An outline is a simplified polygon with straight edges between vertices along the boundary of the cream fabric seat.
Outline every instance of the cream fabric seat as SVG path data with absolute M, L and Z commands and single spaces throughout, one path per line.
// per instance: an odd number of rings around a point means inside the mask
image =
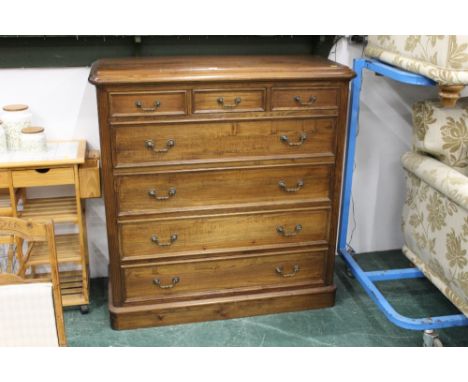
M 51 283 L 34 283 L 30 284 L 17 284 L 0 286 L 0 346 L 59 346 L 54 309 L 54 303 Z
M 377 58 L 382 61 L 409 71 L 421 74 L 432 79 L 439 84 L 441 89 L 439 94 L 446 106 L 454 106 L 464 85 L 468 84 L 468 36 L 454 35 L 429 35 L 369 35 L 365 52 L 366 56 Z
M 407 194 L 403 211 L 402 226 L 405 242 L 403 249 L 405 254 L 464 314 L 468 317 L 468 127 L 468 98 L 460 100 L 455 109 L 444 109 L 439 101 L 425 101 L 415 104 L 413 108 L 413 151 L 403 155 L 402 160 L 406 175 Z

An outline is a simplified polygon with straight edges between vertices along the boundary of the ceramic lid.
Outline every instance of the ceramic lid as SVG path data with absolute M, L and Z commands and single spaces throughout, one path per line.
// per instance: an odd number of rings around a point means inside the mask
M 34 134 L 41 133 L 45 130 L 44 129 L 43 127 L 26 127 L 21 130 L 21 132 L 24 134 Z
M 3 108 L 4 111 L 12 112 L 23 111 L 28 109 L 28 105 L 22 104 L 12 104 L 10 105 L 5 105 Z

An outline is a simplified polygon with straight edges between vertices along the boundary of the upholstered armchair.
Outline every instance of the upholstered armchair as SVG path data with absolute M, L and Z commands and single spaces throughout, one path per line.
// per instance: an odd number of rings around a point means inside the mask
M 365 50 L 366 56 L 377 58 L 385 62 L 412 72 L 421 74 L 434 80 L 439 86 L 439 95 L 445 107 L 453 107 L 460 96 L 460 92 L 468 82 L 468 36 L 462 36 L 408 35 L 404 36 L 392 35 L 382 35 L 374 36 L 370 35 L 368 39 L 368 44 Z
M 461 98 L 454 109 L 447 109 L 438 101 L 424 101 L 416 103 L 413 107 L 413 150 L 403 155 L 402 161 L 405 172 L 407 192 L 402 219 L 402 225 L 405 242 L 403 249 L 404 253 L 464 314 L 468 317 L 468 98 Z

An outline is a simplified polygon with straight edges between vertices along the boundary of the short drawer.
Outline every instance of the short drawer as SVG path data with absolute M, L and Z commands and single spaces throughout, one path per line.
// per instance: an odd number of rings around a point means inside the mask
M 132 175 L 117 177 L 117 184 L 119 207 L 120 213 L 149 213 L 179 211 L 183 209 L 189 210 L 237 207 L 241 205 L 258 205 L 287 204 L 322 201 L 330 201 L 330 186 L 332 170 L 331 166 L 303 166 L 297 167 L 285 166 L 280 168 L 219 170 L 167 173 L 157 173 L 149 175 Z
M 186 90 L 179 91 L 157 91 L 135 92 L 118 92 L 110 93 L 110 116 L 115 117 L 142 116 L 175 115 L 183 115 L 187 113 L 186 102 Z
M 330 209 L 325 207 L 288 212 L 270 212 L 229 215 L 221 215 L 154 220 L 148 221 L 120 223 L 120 235 L 121 255 L 125 259 L 172 257 L 176 255 L 187 255 L 222 252 L 230 252 L 242 250 L 265 249 L 280 247 L 295 247 L 302 245 L 323 244 L 328 241 L 329 215 Z
M 330 155 L 335 153 L 336 145 L 336 120 L 332 118 L 308 118 L 306 119 L 287 119 L 264 121 L 251 121 L 169 124 L 143 126 L 113 127 L 113 160 L 115 166 L 151 164 L 172 161 L 180 163 L 188 163 L 192 161 L 216 161 L 233 159 L 250 160 L 254 157 L 258 158 L 295 157 L 311 157 L 320 154 Z
M 324 261 L 326 253 L 322 251 L 308 251 L 310 252 L 276 255 L 249 256 L 190 261 L 169 262 L 154 264 L 127 266 L 123 269 L 125 303 L 162 298 L 187 296 L 209 291 L 211 295 L 239 288 L 256 291 L 262 288 L 279 286 L 284 287 L 301 284 L 306 285 L 316 285 L 323 284 L 324 274 Z
M 337 89 L 304 88 L 303 88 L 272 88 L 272 98 L 271 105 L 273 111 L 284 110 L 294 110 L 337 107 L 338 103 L 338 94 Z
M 20 170 L 12 172 L 13 186 L 16 187 L 24 187 L 45 186 L 75 184 L 74 175 L 74 171 L 72 167 L 65 167 L 63 168 L 47 168 L 28 170 Z
M 265 111 L 265 99 L 266 89 L 231 90 L 211 90 L 195 89 L 193 92 L 193 113 L 221 113 L 242 112 Z

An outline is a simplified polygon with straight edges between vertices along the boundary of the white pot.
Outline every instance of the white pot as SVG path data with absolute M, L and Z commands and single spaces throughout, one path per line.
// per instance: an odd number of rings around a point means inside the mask
M 6 135 L 3 126 L 3 124 L 0 120 L 0 153 L 6 152 L 7 150 Z
M 27 152 L 43 152 L 47 150 L 47 146 L 46 137 L 44 132 L 44 128 L 40 127 L 27 127 L 22 129 L 21 134 L 21 150 Z
M 21 150 L 21 131 L 23 128 L 31 126 L 32 122 L 32 114 L 29 110 L 28 105 L 22 105 L 18 104 L 16 105 L 8 105 L 3 107 L 3 112 L 1 116 L 1 121 L 2 119 L 6 138 L 7 148 L 10 150 Z

